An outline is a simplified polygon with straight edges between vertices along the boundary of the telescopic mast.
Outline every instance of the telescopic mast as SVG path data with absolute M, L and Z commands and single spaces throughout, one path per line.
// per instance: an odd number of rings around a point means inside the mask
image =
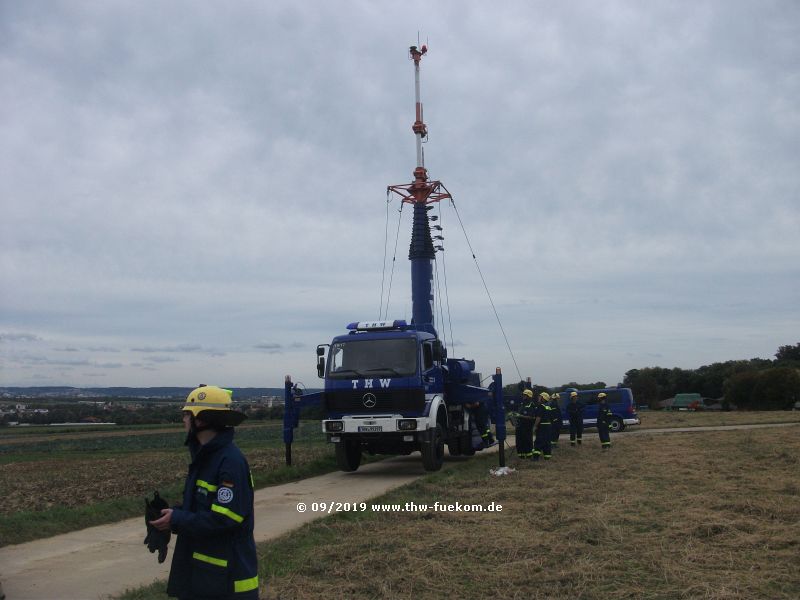
M 411 128 L 415 135 L 416 151 L 416 167 L 413 173 L 413 183 L 387 186 L 388 191 L 400 196 L 401 200 L 413 206 L 412 236 L 409 251 L 409 259 L 411 263 L 412 293 L 412 324 L 415 329 L 437 335 L 434 322 L 433 265 L 436 250 L 432 240 L 428 212 L 432 208 L 431 204 L 452 197 L 441 182 L 429 180 L 425 166 L 422 144 L 427 135 L 427 127 L 423 120 L 423 109 L 420 90 L 420 63 L 428 48 L 423 44 L 420 48 L 411 45 L 409 52 L 414 64 L 415 86 L 415 120 Z

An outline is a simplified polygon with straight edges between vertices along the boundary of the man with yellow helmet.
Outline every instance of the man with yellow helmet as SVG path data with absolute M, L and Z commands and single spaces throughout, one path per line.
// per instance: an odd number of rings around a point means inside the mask
M 535 423 L 536 436 L 534 443 L 533 460 L 536 461 L 541 457 L 548 461 L 552 456 L 551 435 L 552 410 L 547 404 L 550 399 L 550 395 L 543 391 L 538 396 L 537 401 Z
M 583 405 L 578 400 L 578 393 L 571 390 L 569 403 L 567 405 L 567 412 L 569 420 L 570 438 L 570 442 L 571 446 L 582 445 L 583 421 Z
M 608 406 L 606 393 L 600 392 L 598 395 L 598 408 L 597 427 L 602 449 L 605 450 L 609 450 L 611 446 L 609 426 L 613 417 L 612 413 Z
M 524 389 L 522 393 L 522 400 L 520 404 L 520 409 L 517 415 L 517 421 L 515 430 L 516 448 L 518 457 L 522 459 L 528 459 L 532 457 L 533 453 L 533 428 L 534 410 L 533 391 L 530 389 Z
M 231 391 L 214 386 L 201 385 L 190 393 L 182 409 L 191 461 L 184 489 L 183 503 L 170 509 L 163 509 L 161 518 L 150 523 L 159 530 L 171 530 L 177 537 L 167 588 L 167 595 L 180 598 L 194 598 L 250 600 L 258 600 L 258 565 L 254 538 L 253 481 L 247 461 L 233 441 L 234 427 L 243 421 L 246 415 L 232 409 Z

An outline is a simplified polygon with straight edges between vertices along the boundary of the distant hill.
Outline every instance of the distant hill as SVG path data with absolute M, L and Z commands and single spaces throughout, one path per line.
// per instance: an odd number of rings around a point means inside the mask
M 0 387 L 0 398 L 12 399 L 17 398 L 45 397 L 52 398 L 151 398 L 184 400 L 193 388 L 187 387 L 146 387 L 142 388 L 130 387 L 112 387 L 80 388 L 64 386 L 44 386 L 42 387 Z M 233 390 L 233 399 L 237 401 L 244 401 L 265 396 L 283 396 L 284 388 L 228 388 Z

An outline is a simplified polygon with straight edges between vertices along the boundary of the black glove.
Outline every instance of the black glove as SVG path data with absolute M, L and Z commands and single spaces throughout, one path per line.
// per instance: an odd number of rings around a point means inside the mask
M 158 549 L 158 562 L 163 563 L 167 554 L 167 550 L 171 535 L 170 530 L 162 531 L 157 530 L 150 522 L 161 517 L 161 513 L 162 509 L 168 508 L 168 504 L 162 499 L 156 490 L 152 502 L 145 497 L 145 520 L 147 533 L 143 543 L 147 545 L 150 552 L 153 553 Z

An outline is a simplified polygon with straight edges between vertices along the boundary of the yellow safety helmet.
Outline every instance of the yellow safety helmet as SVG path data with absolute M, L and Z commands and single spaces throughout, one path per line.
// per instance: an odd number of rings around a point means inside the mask
M 523 395 L 530 398 L 533 398 L 533 391 L 529 389 L 525 389 L 523 392 Z
M 574 391 L 570 393 L 570 397 L 576 397 L 578 396 L 577 392 Z
M 550 395 L 546 392 L 541 392 L 539 395 L 539 396 L 542 400 L 546 402 L 550 400 Z
M 607 396 L 607 394 L 603 392 L 602 392 L 598 394 L 598 399 L 606 398 Z
M 557 400 L 560 399 L 560 393 L 555 393 L 551 395 L 551 399 Z
M 246 414 L 232 410 L 232 390 L 225 389 L 215 386 L 201 385 L 189 394 L 184 405 L 181 410 L 191 412 L 193 416 L 213 424 L 223 426 L 237 426 L 246 418 Z

